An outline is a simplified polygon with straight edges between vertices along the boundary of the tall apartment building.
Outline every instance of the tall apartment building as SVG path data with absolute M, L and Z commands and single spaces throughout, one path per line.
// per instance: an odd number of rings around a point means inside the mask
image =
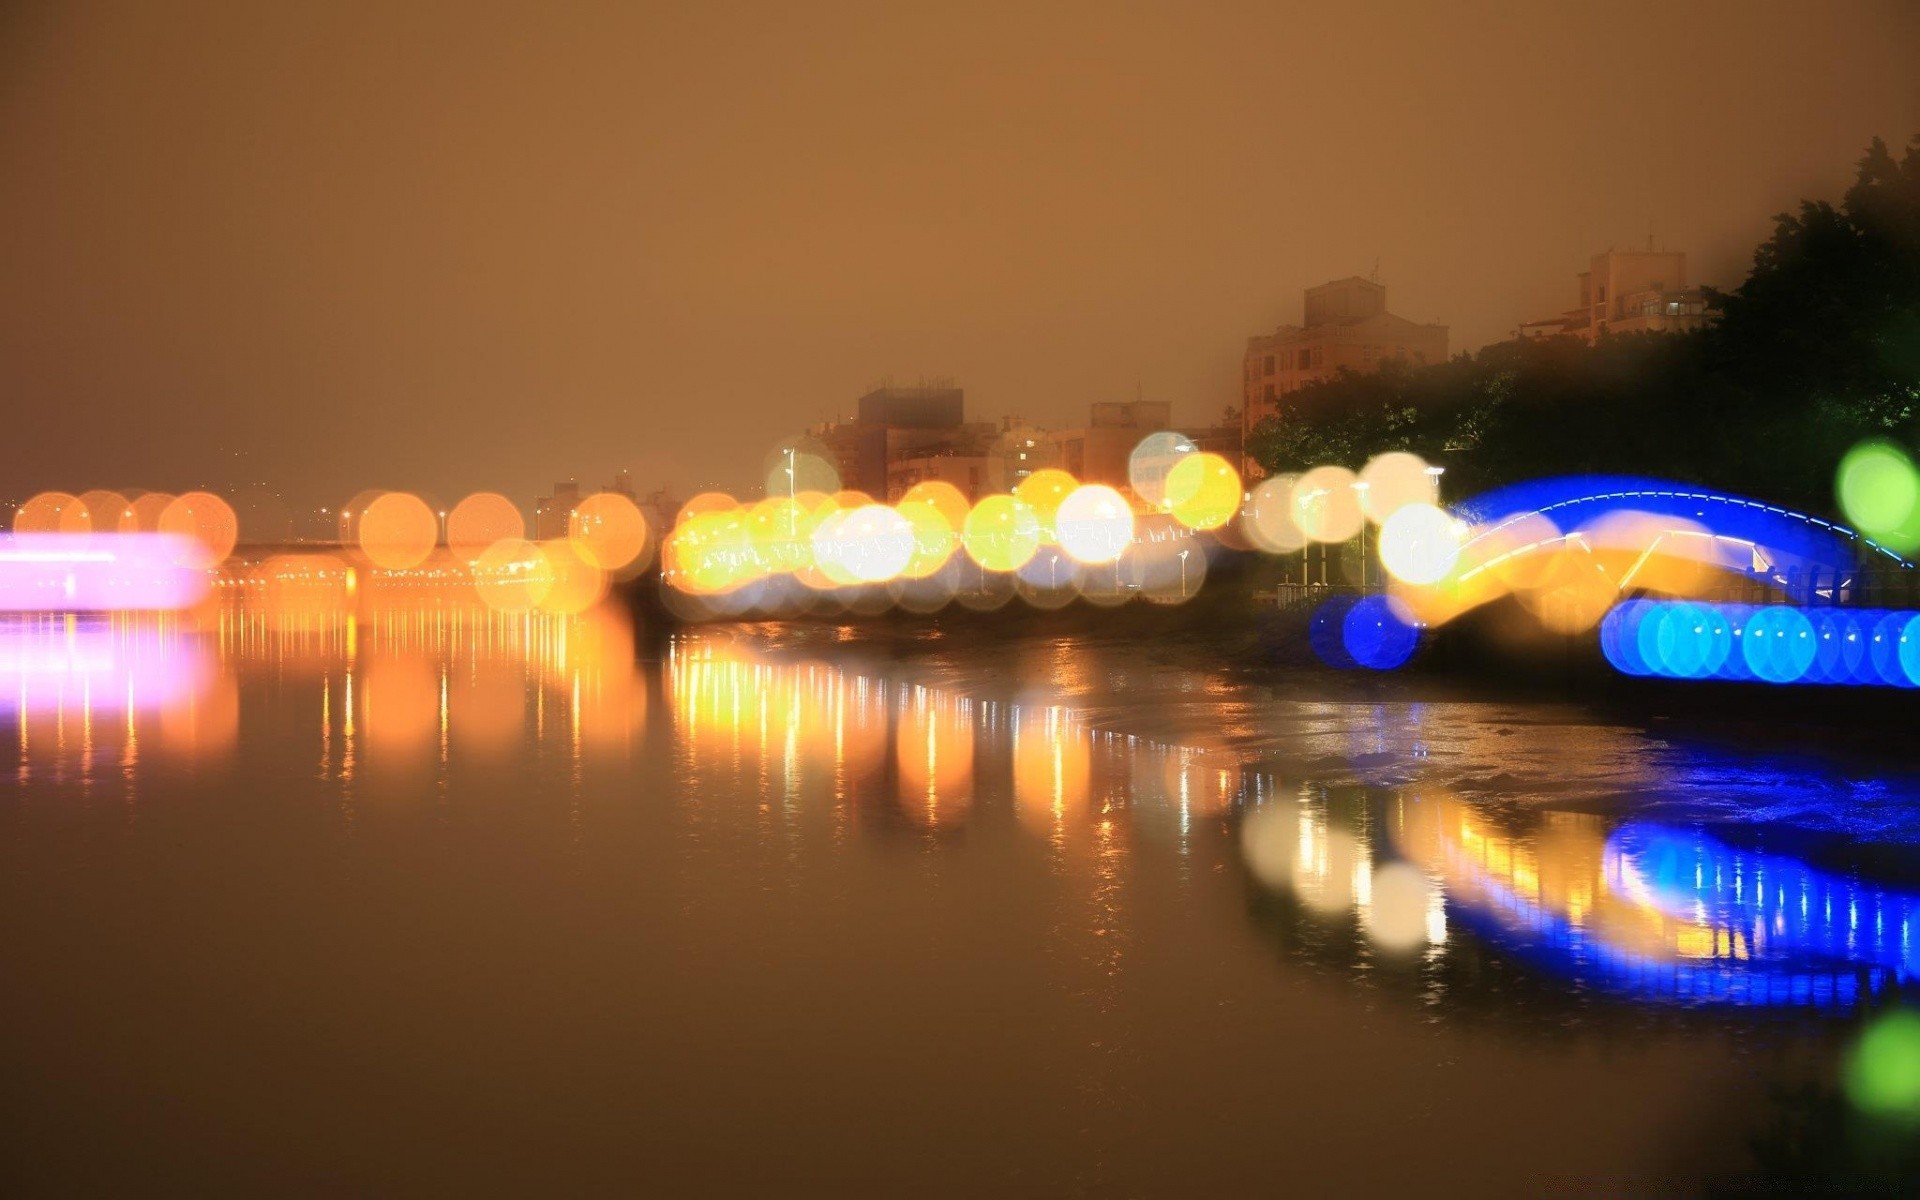
M 1698 328 L 1708 320 L 1703 289 L 1687 285 L 1686 254 L 1682 251 L 1608 251 L 1591 257 L 1589 269 L 1579 273 L 1579 305 L 1557 316 L 1524 322 L 1517 328 L 1517 337 L 1524 339 L 1569 335 L 1594 343 L 1603 332 L 1676 332 Z
M 1414 363 L 1445 362 L 1448 351 L 1448 326 L 1437 324 L 1421 324 L 1387 312 L 1385 286 L 1356 276 L 1321 284 L 1304 292 L 1302 325 L 1281 324 L 1271 335 L 1249 337 L 1243 363 L 1243 401 L 1240 412 L 1242 438 L 1263 418 L 1277 413 L 1284 397 L 1310 383 L 1330 378 L 1343 367 L 1356 371 L 1371 371 L 1389 360 L 1402 358 Z

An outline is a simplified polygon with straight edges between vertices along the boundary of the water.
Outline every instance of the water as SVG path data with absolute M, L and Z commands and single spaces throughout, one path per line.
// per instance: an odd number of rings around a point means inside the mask
M 1915 779 L 1853 766 L 1664 741 L 1566 706 L 1423 701 L 1400 685 L 1313 673 L 1249 681 L 1204 644 L 1040 637 L 1004 644 L 895 627 L 766 626 L 648 638 L 617 613 L 539 620 L 401 613 L 354 622 L 231 611 L 211 623 L 25 622 L 0 629 L 0 1045 L 6 1075 L 4 1172 L 16 1190 L 1201 1194 L 1230 1188 L 1380 1194 L 1688 1191 L 1704 1173 L 1737 1165 L 1773 1083 L 1823 1071 L 1856 998 L 1911 976 L 1914 891 L 1849 859 L 1849 848 L 1919 841 Z

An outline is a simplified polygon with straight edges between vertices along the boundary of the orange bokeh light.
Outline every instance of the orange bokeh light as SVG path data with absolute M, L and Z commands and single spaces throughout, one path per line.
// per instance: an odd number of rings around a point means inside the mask
M 48 491 L 34 495 L 15 511 L 12 529 L 17 533 L 50 533 L 62 531 L 63 516 L 80 504 L 78 498 L 70 494 L 57 491 Z
M 524 518 L 518 506 L 497 492 L 479 492 L 465 497 L 448 514 L 446 525 L 446 542 L 458 559 L 469 562 L 499 540 L 524 538 L 526 531 Z
M 175 498 L 172 494 L 161 492 L 146 492 L 132 499 L 123 510 L 117 524 L 118 532 L 154 532 L 159 530 L 161 516 Z
M 357 517 L 359 545 L 368 558 L 378 566 L 392 570 L 403 570 L 417 566 L 427 558 L 438 542 L 438 520 L 433 510 L 420 498 L 405 492 L 386 492 L 371 501 Z
M 574 509 L 570 518 L 568 537 L 573 549 L 584 562 L 604 571 L 620 571 L 639 561 L 648 543 L 647 520 L 633 500 L 616 492 L 600 492 L 586 498 Z
M 189 537 L 198 547 L 186 565 L 201 567 L 217 566 L 230 554 L 238 538 L 238 521 L 233 509 L 221 497 L 205 492 L 188 492 L 172 500 L 162 512 L 157 524 L 160 531 Z

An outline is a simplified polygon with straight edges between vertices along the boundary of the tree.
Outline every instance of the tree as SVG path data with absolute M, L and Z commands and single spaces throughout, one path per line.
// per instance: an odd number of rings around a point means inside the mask
M 1701 332 L 1602 336 L 1591 345 L 1573 337 L 1507 342 L 1427 368 L 1394 363 L 1368 375 L 1348 372 L 1293 393 L 1281 413 L 1254 428 L 1247 450 L 1268 471 L 1301 470 L 1327 462 L 1356 468 L 1374 453 L 1406 448 L 1448 465 L 1455 495 L 1525 478 L 1568 473 L 1640 474 L 1707 484 L 1819 512 L 1832 508 L 1831 475 L 1845 449 L 1868 436 L 1891 436 L 1912 444 L 1920 421 L 1920 137 L 1896 160 L 1881 140 L 1873 141 L 1839 207 L 1815 200 L 1777 218 L 1774 235 L 1756 249 L 1752 271 L 1738 289 L 1709 296 L 1718 320 Z

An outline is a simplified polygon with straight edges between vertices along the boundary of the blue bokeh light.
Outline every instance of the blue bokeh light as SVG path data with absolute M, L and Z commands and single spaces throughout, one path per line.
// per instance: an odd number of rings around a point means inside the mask
M 1334 597 L 1320 604 L 1311 617 L 1308 630 L 1310 646 L 1323 663 L 1339 669 L 1364 668 L 1379 671 L 1393 670 L 1407 663 L 1419 646 L 1421 625 L 1401 600 L 1381 594 L 1362 597 Z
M 1920 687 L 1920 613 L 1841 609 L 1809 610 L 1790 605 L 1751 605 L 1635 599 L 1615 606 L 1601 623 L 1600 648 L 1608 663 L 1623 674 L 1683 679 L 1754 680 L 1775 684 L 1815 684 Z

